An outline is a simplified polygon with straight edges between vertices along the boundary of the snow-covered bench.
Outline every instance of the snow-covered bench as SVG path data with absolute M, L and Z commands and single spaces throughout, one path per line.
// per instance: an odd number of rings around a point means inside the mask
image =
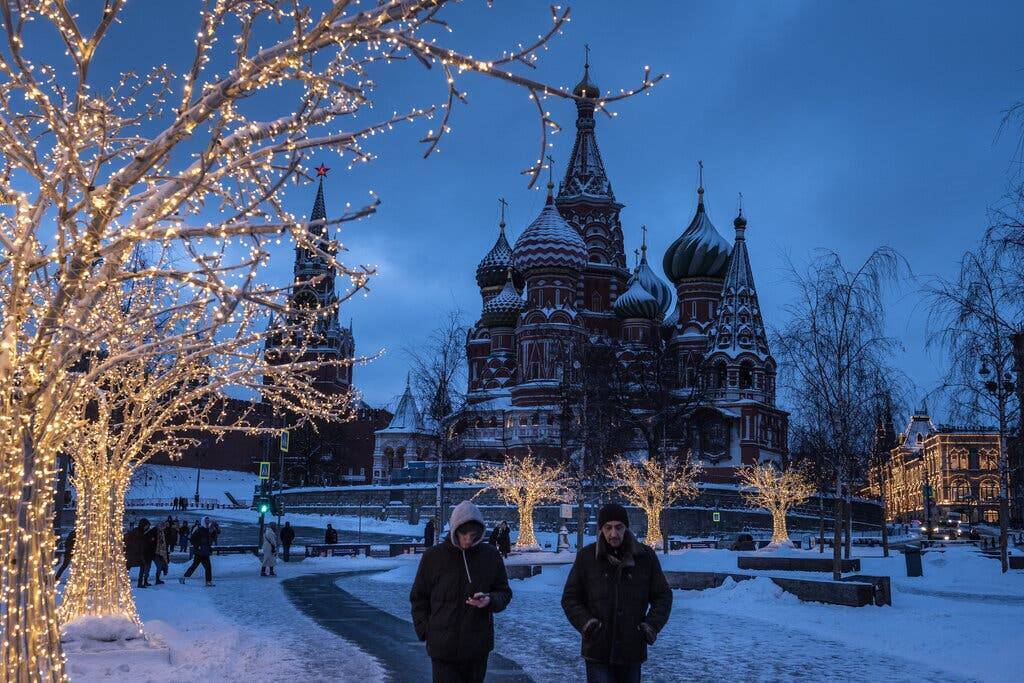
M 307 544 L 305 548 L 306 557 L 323 556 L 336 556 L 355 555 L 362 554 L 369 557 L 371 544 L 353 543 L 338 543 L 336 544 Z

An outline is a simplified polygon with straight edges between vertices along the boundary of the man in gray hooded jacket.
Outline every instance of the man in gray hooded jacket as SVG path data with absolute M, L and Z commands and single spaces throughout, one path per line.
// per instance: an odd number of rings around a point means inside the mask
M 442 543 L 427 550 L 422 557 L 410 595 L 413 622 L 418 638 L 426 643 L 427 651 L 432 660 L 433 682 L 438 683 L 482 683 L 486 674 L 489 654 L 494 648 L 493 613 L 502 611 L 509 603 L 512 596 L 504 563 L 498 551 L 482 541 L 485 529 L 482 515 L 476 505 L 465 500 L 454 508 L 450 521 L 450 536 Z

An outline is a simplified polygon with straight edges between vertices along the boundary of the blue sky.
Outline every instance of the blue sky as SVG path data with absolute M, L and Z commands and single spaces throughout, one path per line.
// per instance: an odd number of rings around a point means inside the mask
M 704 159 L 709 214 L 723 236 L 731 240 L 737 192 L 743 192 L 751 257 L 767 324 L 780 323 L 791 291 L 785 281 L 785 258 L 803 262 L 815 248 L 837 249 L 851 265 L 884 243 L 904 253 L 917 275 L 951 274 L 960 255 L 984 230 L 985 210 L 1005 192 L 1016 135 L 997 136 L 1002 111 L 1024 93 L 1024 51 L 1018 33 L 1024 22 L 1024 2 L 677 2 L 589 0 L 572 4 L 574 20 L 543 55 L 535 77 L 571 87 L 580 76 L 584 42 L 592 45 L 592 75 L 603 90 L 633 86 L 645 64 L 672 75 L 651 94 L 615 105 L 617 119 L 598 119 L 598 140 L 622 213 L 628 253 L 639 244 L 639 226 L 646 223 L 657 271 L 664 249 L 690 221 L 695 204 L 696 160 Z M 417 141 L 435 122 L 410 124 L 366 144 L 378 158 L 351 171 L 333 151 L 316 160 L 334 168 L 326 184 L 328 212 L 364 201 L 372 188 L 384 200 L 378 215 L 342 231 L 350 261 L 380 266 L 370 294 L 348 305 L 341 316 L 354 318 L 357 349 L 364 354 L 387 348 L 384 356 L 355 371 L 356 383 L 371 404 L 391 403 L 402 390 L 407 363 L 403 348 L 422 342 L 445 311 L 458 306 L 474 321 L 480 306 L 473 270 L 496 236 L 497 196 L 509 200 L 509 235 L 513 240 L 541 209 L 543 192 L 527 190 L 521 171 L 536 155 L 538 122 L 525 94 L 504 84 L 468 74 L 459 87 L 469 92 L 469 106 L 458 106 L 441 152 L 425 162 Z M 489 10 L 483 0 L 467 0 L 448 11 L 454 44 L 482 57 L 531 38 L 548 27 L 547 2 L 500 0 Z M 169 12 L 165 3 L 137 3 L 131 11 L 160 30 L 150 34 L 135 28 L 111 37 L 143 61 L 184 60 L 194 22 L 188 11 Z M 942 359 L 925 351 L 925 318 L 912 284 L 891 299 L 889 326 L 906 344 L 901 363 L 923 391 L 935 383 Z M 441 74 L 406 63 L 380 74 L 376 114 L 444 101 Z M 575 114 L 572 103 L 552 99 L 547 104 L 563 128 L 550 151 L 560 174 L 572 146 Z M 295 212 L 309 212 L 315 188 L 289 189 L 287 199 Z M 273 259 L 273 280 L 287 282 L 293 258 L 284 246 Z

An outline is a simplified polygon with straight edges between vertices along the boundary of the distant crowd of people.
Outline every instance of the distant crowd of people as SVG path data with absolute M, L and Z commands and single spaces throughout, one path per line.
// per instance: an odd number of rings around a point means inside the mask
M 166 520 L 158 522 L 155 527 L 145 518 L 140 519 L 133 527 L 130 523 L 124 537 L 125 549 L 128 570 L 138 567 L 137 588 L 143 588 L 163 584 L 162 578 L 168 575 L 171 552 L 189 552 L 192 562 L 179 581 L 183 584 L 201 564 L 205 575 L 205 585 L 214 586 L 211 561 L 212 550 L 220 534 L 220 525 L 209 517 L 194 521 L 190 526 L 188 521 L 169 516 Z M 150 583 L 150 574 L 155 566 L 154 583 Z

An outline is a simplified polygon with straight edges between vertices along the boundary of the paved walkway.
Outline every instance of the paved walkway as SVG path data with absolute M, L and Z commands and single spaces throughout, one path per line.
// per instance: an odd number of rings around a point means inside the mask
M 903 585 L 898 585 L 898 592 L 941 598 L 953 600 L 986 604 L 1016 605 L 1024 606 L 1024 596 L 1004 595 L 984 594 L 927 589 Z
M 286 595 L 299 610 L 316 621 L 320 625 L 352 643 L 378 660 L 389 674 L 388 680 L 399 683 L 421 683 L 431 679 L 430 661 L 423 644 L 418 641 L 411 623 L 369 605 L 336 585 L 339 577 L 355 575 L 355 572 L 305 575 L 286 580 L 282 584 Z M 486 681 L 497 683 L 528 683 L 533 680 L 514 662 L 492 652 Z

